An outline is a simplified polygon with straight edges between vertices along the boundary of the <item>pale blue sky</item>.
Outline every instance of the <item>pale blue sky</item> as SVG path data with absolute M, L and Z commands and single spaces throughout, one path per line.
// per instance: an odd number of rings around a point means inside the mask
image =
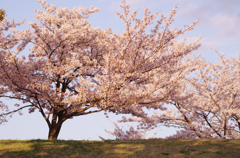
M 193 31 L 186 33 L 184 37 L 180 37 L 179 39 L 186 37 L 188 42 L 190 42 L 202 35 L 202 46 L 196 53 L 202 54 L 204 58 L 213 62 L 217 63 L 217 55 L 214 51 L 210 50 L 209 46 L 216 48 L 221 52 L 225 52 L 227 57 L 237 57 L 240 52 L 240 28 L 240 0 L 175 0 L 125 0 L 132 6 L 131 10 L 139 10 L 139 17 L 142 17 L 142 14 L 145 7 L 148 7 L 153 13 L 158 12 L 168 15 L 171 9 L 176 5 L 179 6 L 173 27 L 183 28 L 184 25 L 190 24 L 195 20 L 200 19 L 200 22 Z M 114 126 L 112 122 L 114 122 L 122 117 L 111 114 L 109 120 L 101 113 L 84 116 L 76 117 L 71 120 L 67 120 L 64 124 L 59 135 L 59 139 L 67 139 L 81 140 L 85 139 L 92 140 L 99 140 L 99 136 L 109 139 L 115 138 L 111 136 L 104 131 L 106 129 L 113 130 Z M 72 9 L 73 7 L 81 5 L 84 7 L 88 7 L 92 6 L 100 8 L 102 10 L 90 16 L 89 21 L 94 27 L 100 27 L 101 29 L 112 28 L 115 33 L 121 33 L 124 28 L 124 24 L 118 18 L 115 13 L 121 11 L 119 7 L 121 0 L 47 0 L 48 3 L 53 4 L 59 7 L 67 7 Z M 37 112 L 29 115 L 25 109 L 22 116 L 16 114 L 6 123 L 4 125 L 0 125 L 0 139 L 47 139 L 48 131 L 47 125 L 41 115 Z M 0 8 L 6 10 L 7 17 L 12 20 L 19 21 L 25 19 L 27 22 L 17 29 L 26 29 L 30 28 L 28 24 L 29 21 L 37 22 L 34 18 L 35 10 L 38 9 L 42 10 L 41 6 L 37 2 L 36 0 L 0 0 Z M 157 132 L 158 136 L 163 137 L 175 133 L 175 129 L 168 129 L 161 127 L 149 134 L 150 137 L 153 132 Z M 7 99 L 7 103 L 12 110 L 13 107 L 13 102 Z

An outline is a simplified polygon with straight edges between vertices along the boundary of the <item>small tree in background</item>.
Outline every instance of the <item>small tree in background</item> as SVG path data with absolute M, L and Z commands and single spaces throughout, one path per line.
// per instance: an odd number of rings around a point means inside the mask
M 2 38 L 0 46 L 0 81 L 1 85 L 0 92 L 0 98 L 6 98 L 15 99 L 23 102 L 16 110 L 1 114 L 0 116 L 10 115 L 24 108 L 28 108 L 30 114 L 36 110 L 41 113 L 49 128 L 48 140 L 58 139 L 57 138 L 63 123 L 67 120 L 76 116 L 86 115 L 102 111 L 109 112 L 113 112 L 117 114 L 130 114 L 144 118 L 148 114 L 142 109 L 146 108 L 161 109 L 165 100 L 169 100 L 177 94 L 179 85 L 183 80 L 185 76 L 196 69 L 200 62 L 197 57 L 190 56 L 194 50 L 200 48 L 198 42 L 200 38 L 191 44 L 186 45 L 185 41 L 180 43 L 175 40 L 178 36 L 183 34 L 187 31 L 192 30 L 198 21 L 181 29 L 170 29 L 177 7 L 172 10 L 168 18 L 162 14 L 154 27 L 147 33 L 147 29 L 159 15 L 153 14 L 146 8 L 142 19 L 137 18 L 137 12 L 135 11 L 130 15 L 130 6 L 123 1 L 121 7 L 123 10 L 123 14 L 117 13 L 118 17 L 123 20 L 126 25 L 124 32 L 121 34 L 112 33 L 111 28 L 104 31 L 98 28 L 94 28 L 88 23 L 87 19 L 90 15 L 100 9 L 92 7 L 88 8 L 76 7 L 71 10 L 67 8 L 58 8 L 42 0 L 38 0 L 46 12 L 38 10 L 35 16 L 39 23 L 29 22 L 33 31 L 29 30 L 20 31 L 16 30 L 6 36 L 1 33 Z M 21 53 L 30 42 L 32 45 L 27 60 L 24 56 L 19 57 Z
M 6 15 L 5 10 L 1 9 L 0 10 L 0 21 L 2 21 L 5 17 Z
M 146 133 L 142 131 L 136 130 L 131 126 L 130 128 L 129 126 L 129 130 L 123 131 L 123 129 L 122 129 L 115 123 L 114 122 L 115 130 L 112 132 L 107 130 L 105 131 L 111 135 L 116 137 L 116 139 L 122 140 L 126 140 L 141 139 L 145 139 L 146 135 Z M 104 138 L 100 137 L 102 140 L 106 140 Z

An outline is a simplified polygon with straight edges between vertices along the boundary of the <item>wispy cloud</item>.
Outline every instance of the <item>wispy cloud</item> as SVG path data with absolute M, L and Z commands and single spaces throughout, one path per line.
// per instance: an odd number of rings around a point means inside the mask
M 207 29 L 218 30 L 216 35 L 216 38 L 224 38 L 227 40 L 231 40 L 235 39 L 240 38 L 240 31 L 239 27 L 240 23 L 240 1 L 238 0 L 215 0 L 201 1 L 202 3 L 198 3 L 196 2 L 200 2 L 195 0 L 191 1 L 193 3 L 186 3 L 187 2 L 191 2 L 187 0 L 182 0 L 183 3 L 181 4 L 183 9 L 181 9 L 178 15 L 182 18 L 198 19 L 202 22 L 201 26 L 203 26 Z

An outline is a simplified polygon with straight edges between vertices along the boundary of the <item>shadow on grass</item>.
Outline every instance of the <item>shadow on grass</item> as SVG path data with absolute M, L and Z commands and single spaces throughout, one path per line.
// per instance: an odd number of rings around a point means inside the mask
M 58 140 L 54 141 L 42 140 L 0 140 L 0 157 L 9 158 L 16 157 L 20 157 L 24 158 L 29 157 L 59 158 L 64 157 L 77 157 L 121 157 L 214 157 L 218 158 L 225 157 L 240 157 L 240 140 L 213 140 L 207 139 L 191 140 L 169 139 L 170 140 L 158 139 L 151 139 L 147 140 L 132 140 L 124 141 L 118 140 L 112 141 L 70 141 Z

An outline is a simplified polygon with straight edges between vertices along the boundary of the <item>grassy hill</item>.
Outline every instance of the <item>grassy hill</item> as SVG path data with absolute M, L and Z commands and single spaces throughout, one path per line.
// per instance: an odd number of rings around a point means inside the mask
M 168 140 L 164 139 L 151 139 L 147 140 L 132 140 L 124 141 L 120 140 L 96 141 L 75 141 L 71 140 L 67 141 L 59 140 L 54 141 L 40 140 L 0 140 L 0 157 L 8 158 L 19 157 L 25 158 L 27 157 L 31 158 L 35 157 L 54 158 L 67 158 L 71 157 L 75 158 L 82 157 L 86 158 L 91 157 L 104 157 L 102 158 L 111 157 L 135 157 L 139 158 L 154 157 L 172 157 L 170 158 L 179 157 L 195 157 L 193 158 L 202 157 L 204 158 L 209 157 L 224 158 L 229 157 L 233 158 L 236 157 L 240 157 L 240 140 L 216 140 L 206 139 L 190 140 L 170 139 Z

